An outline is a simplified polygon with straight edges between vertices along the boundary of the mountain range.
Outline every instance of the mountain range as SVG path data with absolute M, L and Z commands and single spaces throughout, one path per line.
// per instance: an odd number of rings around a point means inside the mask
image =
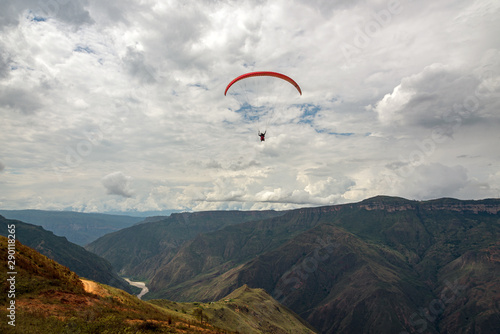
M 254 213 L 226 212 L 184 213 L 154 222 L 136 225 L 105 236 L 85 247 L 108 260 L 120 273 L 147 281 L 150 292 L 144 298 L 164 298 L 181 302 L 208 302 L 219 300 L 245 284 L 248 288 L 262 289 L 300 316 L 322 333 L 496 333 L 500 325 L 500 213 L 500 200 L 463 201 L 449 198 L 427 201 L 414 201 L 394 197 L 378 196 L 358 203 L 292 210 L 284 212 L 266 212 L 260 217 Z M 212 222 L 200 228 L 207 221 Z
M 413 201 L 395 197 L 379 196 L 356 203 L 282 211 L 217 211 L 173 214 L 167 217 L 151 217 L 103 236 L 83 248 L 41 227 L 0 216 L 0 235 L 8 235 L 8 226 L 16 225 L 16 312 L 24 321 L 17 329 L 29 333 L 68 332 L 94 333 L 112 328 L 112 332 L 237 333 L 497 333 L 500 326 L 500 199 L 466 201 L 447 198 L 425 201 Z M 149 301 L 141 301 L 121 290 L 133 290 L 118 274 L 146 282 L 150 292 L 143 296 Z M 8 306 L 7 260 L 0 275 L 3 293 L 0 302 Z M 0 237 L 0 249 L 7 255 L 7 239 Z M 5 319 L 9 311 L 2 306 L 1 316 Z M 0 326 L 2 332 L 10 328 L 4 321 Z
M 215 211 L 211 212 L 179 213 L 174 213 L 167 217 L 149 217 L 142 223 L 104 236 L 86 246 L 86 249 L 103 257 L 112 263 L 114 268 L 122 275 L 135 278 L 145 278 L 152 277 L 156 270 L 171 259 L 185 242 L 191 240 L 201 233 L 216 231 L 228 226 L 255 220 L 260 220 L 277 216 L 284 214 L 276 211 Z
M 24 210 L 0 210 L 0 214 L 6 218 L 18 220 L 35 225 L 41 226 L 57 235 L 66 237 L 71 242 L 83 246 L 106 234 L 131 226 L 143 220 L 143 217 L 137 217 L 122 215 L 117 215 L 94 213 L 88 213 L 65 211 Z
M 15 258 L 15 273 L 6 260 L 0 263 L 0 315 L 2 319 L 0 326 L 0 333 L 26 333 L 35 334 L 58 333 L 200 333 L 210 334 L 223 333 L 229 334 L 241 333 L 312 334 L 316 332 L 295 314 L 274 300 L 264 291 L 243 286 L 221 300 L 209 303 L 182 303 L 160 300 L 145 302 L 121 290 L 89 280 L 81 278 L 67 268 L 16 240 L 14 253 L 10 243 L 6 237 L 0 236 L 0 252 L 4 254 L 11 253 Z

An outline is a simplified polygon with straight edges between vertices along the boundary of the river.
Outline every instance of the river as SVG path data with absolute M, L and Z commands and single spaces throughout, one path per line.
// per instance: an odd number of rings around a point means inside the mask
M 144 282 L 134 282 L 126 278 L 123 278 L 131 285 L 142 289 L 140 293 L 136 296 L 140 299 L 147 293 L 149 292 L 149 290 Z

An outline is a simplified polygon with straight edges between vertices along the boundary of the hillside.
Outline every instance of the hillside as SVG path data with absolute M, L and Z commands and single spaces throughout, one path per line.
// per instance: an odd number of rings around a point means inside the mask
M 245 284 L 252 288 L 261 288 L 298 314 L 323 333 L 394 333 L 405 332 L 452 333 L 495 333 L 500 326 L 500 312 L 497 304 L 500 299 L 500 263 L 498 258 L 500 234 L 500 200 L 466 201 L 447 199 L 420 202 L 390 197 L 380 196 L 357 203 L 288 211 L 281 216 L 228 226 L 216 231 L 203 233 L 186 242 L 166 259 L 157 263 L 157 269 L 148 286 L 150 290 L 146 298 L 165 298 L 181 301 L 214 301 Z
M 38 334 L 53 333 L 224 333 L 261 333 L 270 330 L 274 333 L 315 333 L 293 314 L 283 307 L 262 291 L 245 288 L 240 289 L 222 301 L 208 305 L 198 303 L 180 304 L 163 300 L 145 302 L 118 289 L 92 281 L 79 278 L 76 274 L 32 249 L 16 241 L 15 264 L 15 287 L 7 280 L 8 276 L 7 262 L 3 260 L 0 271 L 1 303 L 0 316 L 9 320 L 0 322 L 0 332 L 5 333 L 13 332 Z M 8 239 L 0 235 L 0 252 L 8 254 Z M 15 288 L 15 296 L 8 294 L 11 290 Z
M 263 333 L 283 334 L 288 333 L 317 333 L 313 328 L 297 316 L 290 310 L 276 301 L 271 297 L 262 289 L 252 289 L 244 285 L 218 301 L 205 303 L 182 303 L 159 299 L 150 301 L 151 303 L 161 306 L 170 310 L 180 310 L 188 314 L 196 314 L 198 317 L 218 327 L 223 327 L 231 331 L 238 333 L 258 334 Z
M 19 220 L 30 224 L 42 226 L 45 229 L 51 231 L 56 235 L 66 237 L 69 241 L 78 245 L 83 246 L 93 241 L 106 234 L 114 232 L 124 228 L 129 227 L 143 220 L 144 218 L 119 215 L 114 215 L 94 213 L 87 213 L 64 211 L 23 210 L 0 210 L 0 214 L 9 219 Z
M 6 219 L 0 215 L 0 235 L 7 236 L 8 232 L 7 226 L 13 224 L 16 226 L 16 236 L 17 240 L 59 263 L 69 268 L 80 276 L 84 277 L 116 287 L 129 292 L 133 291 L 130 285 L 115 273 L 110 263 L 104 259 L 92 253 L 87 251 L 82 247 L 70 242 L 64 237 L 59 237 L 41 227 L 15 220 Z
M 153 277 L 157 269 L 168 262 L 185 242 L 193 239 L 199 234 L 218 230 L 224 227 L 254 220 L 259 220 L 284 214 L 273 211 L 251 211 L 247 212 L 233 211 L 224 211 L 222 212 L 203 212 L 175 214 L 163 218 L 155 217 L 147 220 L 143 223 L 104 236 L 84 247 L 89 251 L 94 253 L 108 260 L 121 275 L 132 277 L 142 280 L 148 280 Z

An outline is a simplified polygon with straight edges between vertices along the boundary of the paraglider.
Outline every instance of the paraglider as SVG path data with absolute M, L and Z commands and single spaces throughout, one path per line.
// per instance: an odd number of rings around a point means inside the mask
M 265 135 L 267 131 L 267 130 L 263 133 L 259 132 L 261 131 L 259 129 L 258 134 L 260 137 L 261 142 L 264 141 L 265 141 Z
M 258 125 L 260 128 L 264 127 L 265 132 L 257 131 L 261 142 L 265 142 L 265 136 L 267 132 L 267 127 L 273 122 L 278 120 L 284 116 L 284 111 L 292 102 L 294 98 L 302 95 L 302 90 L 295 80 L 286 75 L 277 72 L 265 71 L 258 71 L 244 74 L 233 79 L 227 86 L 224 92 L 225 96 L 229 94 L 239 102 L 239 109 L 234 111 L 241 114 L 246 122 Z
M 231 81 L 226 88 L 224 95 L 226 95 L 231 86 L 237 82 L 244 79 L 252 77 L 263 76 L 269 76 L 274 77 L 285 80 L 291 84 L 296 88 L 300 95 L 302 95 L 302 92 L 300 87 L 294 80 L 287 76 L 283 74 L 275 72 L 265 71 L 259 71 L 257 72 L 252 72 L 245 74 L 239 76 Z

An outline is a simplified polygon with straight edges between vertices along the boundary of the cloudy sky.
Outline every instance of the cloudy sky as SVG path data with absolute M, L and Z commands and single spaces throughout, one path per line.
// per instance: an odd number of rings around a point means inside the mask
M 0 2 L 0 209 L 23 209 L 72 210 L 89 212 L 169 210 L 256 209 L 284 209 L 354 202 L 380 194 L 416 199 L 447 197 L 477 199 L 500 196 L 500 2 L 496 0 L 335 0 L 201 0 L 197 1 L 139 0 L 104 1 L 90 0 L 21 0 Z M 302 87 L 302 96 L 276 99 L 275 115 L 264 126 L 242 108 L 238 95 L 223 96 L 226 85 L 239 74 L 260 70 L 276 71 L 289 75 Z M 267 140 L 261 144 L 256 131 L 267 129 Z

